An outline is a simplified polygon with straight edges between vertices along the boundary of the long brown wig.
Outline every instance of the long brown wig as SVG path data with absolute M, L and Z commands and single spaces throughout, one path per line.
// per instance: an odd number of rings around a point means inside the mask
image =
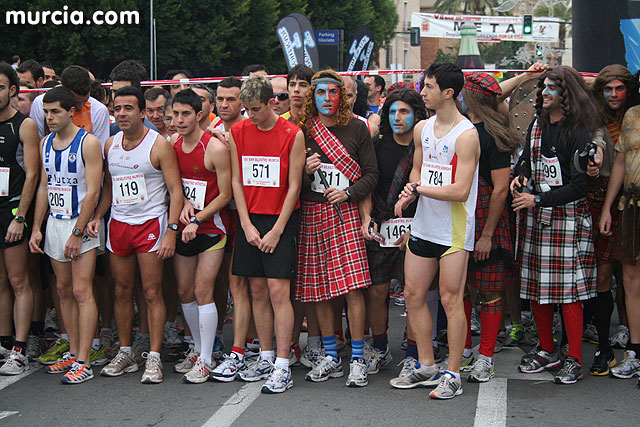
M 638 104 L 638 92 L 637 83 L 628 69 L 622 65 L 616 64 L 606 66 L 602 69 L 596 78 L 593 87 L 593 95 L 602 118 L 605 123 L 611 123 L 616 121 L 621 123 L 625 112 L 630 107 Z M 619 80 L 626 86 L 627 92 L 627 96 L 625 104 L 619 110 L 612 110 L 604 97 L 604 90 L 605 86 L 615 80 Z
M 486 130 L 494 139 L 497 147 L 499 151 L 513 153 L 518 147 L 518 138 L 515 131 L 510 128 L 508 118 L 498 111 L 499 102 L 496 95 L 489 95 L 465 88 L 461 92 L 468 110 L 471 113 L 484 124 Z

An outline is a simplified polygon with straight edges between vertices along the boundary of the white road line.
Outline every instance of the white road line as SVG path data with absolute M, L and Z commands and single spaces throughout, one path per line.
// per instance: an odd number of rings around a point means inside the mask
M 12 376 L 0 376 L 0 390 L 1 390 L 16 382 L 29 375 L 35 372 L 37 369 L 38 363 L 34 363 L 30 365 L 30 369 L 23 373 L 18 375 Z
M 230 427 L 236 419 L 245 411 L 252 402 L 256 400 L 260 393 L 263 383 L 261 380 L 260 382 L 248 383 L 241 388 L 224 403 L 211 417 L 202 427 Z
M 475 418 L 474 423 L 474 427 L 502 427 L 506 426 L 507 412 L 507 379 L 503 378 L 495 378 L 486 383 L 481 383 L 479 388 Z
M 12 415 L 18 414 L 20 412 L 16 411 L 0 411 L 0 419 L 6 418 Z

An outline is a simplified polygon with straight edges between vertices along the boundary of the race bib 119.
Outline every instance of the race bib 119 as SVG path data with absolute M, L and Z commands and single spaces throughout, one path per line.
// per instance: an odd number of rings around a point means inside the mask
M 147 200 L 147 195 L 145 179 L 143 173 L 136 174 L 117 176 L 112 177 L 112 185 L 113 203 L 116 205 L 125 205 L 141 203 Z

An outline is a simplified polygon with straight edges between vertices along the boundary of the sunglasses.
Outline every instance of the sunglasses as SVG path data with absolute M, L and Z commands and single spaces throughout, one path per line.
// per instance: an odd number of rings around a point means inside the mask
M 274 92 L 273 97 L 278 99 L 280 101 L 284 101 L 288 99 L 289 97 L 288 93 L 286 92 L 282 93 L 275 93 Z

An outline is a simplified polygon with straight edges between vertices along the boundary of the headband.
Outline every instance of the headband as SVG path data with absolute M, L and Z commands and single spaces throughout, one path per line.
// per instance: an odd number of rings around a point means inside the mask
M 311 85 L 326 84 L 334 84 L 340 87 L 344 87 L 344 84 L 338 80 L 332 77 L 321 77 L 314 79 L 311 81 Z

